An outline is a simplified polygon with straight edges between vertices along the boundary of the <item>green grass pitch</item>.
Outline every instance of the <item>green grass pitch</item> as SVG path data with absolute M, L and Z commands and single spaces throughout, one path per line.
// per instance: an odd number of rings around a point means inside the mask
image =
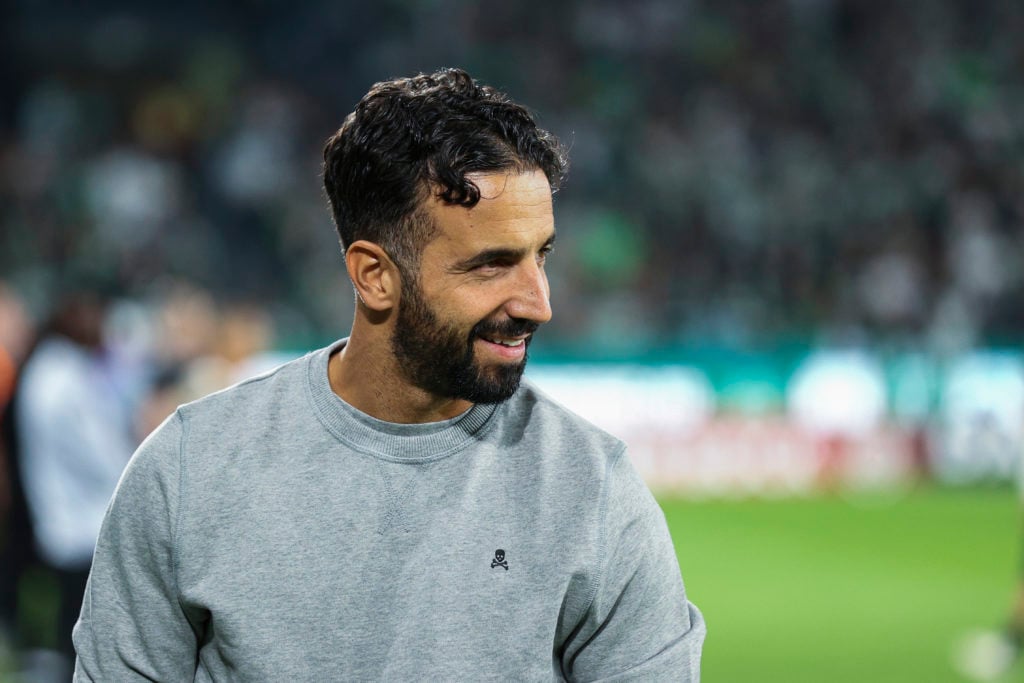
M 922 487 L 898 497 L 857 497 L 834 495 L 771 501 L 693 501 L 660 497 L 678 553 L 689 596 L 703 611 L 709 627 L 702 667 L 703 680 L 728 682 L 901 683 L 961 681 L 950 660 L 954 645 L 967 631 L 1000 625 L 1006 618 L 1022 550 L 1017 496 L 1009 487 L 957 490 Z M 1006 680 L 1024 680 L 1024 667 L 1019 664 Z

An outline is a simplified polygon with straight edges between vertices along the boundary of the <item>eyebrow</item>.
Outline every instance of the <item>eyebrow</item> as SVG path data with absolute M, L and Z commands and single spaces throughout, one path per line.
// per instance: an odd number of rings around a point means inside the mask
M 504 248 L 495 248 L 482 251 L 464 260 L 454 264 L 454 269 L 459 270 L 467 270 L 496 261 L 518 261 L 525 257 L 531 250 L 524 248 L 520 249 Z M 556 233 L 553 232 L 541 247 L 543 249 L 552 246 L 556 239 Z

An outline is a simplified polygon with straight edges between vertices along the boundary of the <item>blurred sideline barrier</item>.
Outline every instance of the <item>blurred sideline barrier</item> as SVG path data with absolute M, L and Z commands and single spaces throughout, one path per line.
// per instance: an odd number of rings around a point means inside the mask
M 945 360 L 914 353 L 886 357 L 866 351 L 814 351 L 792 361 L 775 361 L 776 371 L 744 373 L 741 368 L 677 363 L 532 363 L 526 373 L 545 393 L 625 441 L 637 467 L 655 490 L 696 495 L 749 496 L 801 495 L 832 489 L 892 489 L 926 477 L 952 485 L 1007 481 L 1017 476 L 1024 447 L 1024 360 L 1018 351 L 977 350 Z M 748 358 L 751 367 L 770 368 L 774 361 L 769 355 Z

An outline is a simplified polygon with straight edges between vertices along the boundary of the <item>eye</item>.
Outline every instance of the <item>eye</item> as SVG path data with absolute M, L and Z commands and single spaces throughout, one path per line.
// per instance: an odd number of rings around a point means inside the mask
M 478 275 L 487 277 L 496 276 L 508 270 L 511 264 L 507 259 L 495 258 L 472 267 L 471 271 Z
M 546 261 L 548 256 L 552 253 L 554 249 L 553 245 L 548 244 L 544 246 L 539 252 L 537 257 L 537 261 L 543 265 Z

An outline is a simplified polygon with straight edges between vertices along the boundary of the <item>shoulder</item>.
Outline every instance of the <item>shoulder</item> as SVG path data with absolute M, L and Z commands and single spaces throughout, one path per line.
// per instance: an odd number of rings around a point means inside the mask
M 51 409 L 68 403 L 70 399 L 80 395 L 89 362 L 85 353 L 69 342 L 58 338 L 52 338 L 42 341 L 28 359 L 22 371 L 19 383 L 19 402 L 22 406 L 37 410 Z
M 308 389 L 307 376 L 310 357 L 318 352 L 312 352 L 272 368 L 221 390 L 180 406 L 178 410 L 183 420 L 191 429 L 209 426 L 224 429 L 234 424 L 261 417 L 285 404 L 306 406 L 305 395 Z M 301 404 L 296 398 L 302 398 Z
M 76 371 L 86 365 L 85 354 L 77 347 L 70 342 L 59 338 L 48 338 L 39 343 L 25 363 L 22 373 L 23 381 L 38 381 L 42 379 L 57 379 L 69 371 Z
M 533 383 L 524 380 L 510 412 L 521 426 L 523 438 L 538 453 L 542 468 L 551 472 L 585 495 L 591 495 L 615 505 L 645 508 L 647 512 L 660 511 L 649 488 L 632 461 L 624 441 L 580 416 L 546 394 Z
M 500 433 L 502 440 L 525 444 L 524 450 L 535 454 L 544 468 L 558 470 L 577 481 L 593 480 L 604 481 L 617 461 L 625 458 L 625 445 L 623 441 L 578 415 L 548 395 L 531 381 L 524 379 L 518 391 L 509 401 L 505 409 L 501 411 Z
M 530 380 L 524 379 L 520 389 L 514 397 L 513 410 L 519 418 L 532 422 L 531 428 L 540 428 L 557 430 L 564 438 L 583 441 L 611 451 L 618 451 L 624 449 L 624 443 L 620 439 L 582 417 L 552 398 Z
M 310 353 L 229 387 L 178 407 L 176 411 L 144 441 L 137 451 L 130 467 L 138 471 L 136 477 L 143 477 L 155 470 L 160 470 L 168 480 L 177 476 L 181 488 L 191 487 L 202 481 L 214 481 L 223 471 L 226 457 L 233 453 L 256 449 L 284 425 L 296 425 L 304 413 L 310 414 L 306 376 Z

